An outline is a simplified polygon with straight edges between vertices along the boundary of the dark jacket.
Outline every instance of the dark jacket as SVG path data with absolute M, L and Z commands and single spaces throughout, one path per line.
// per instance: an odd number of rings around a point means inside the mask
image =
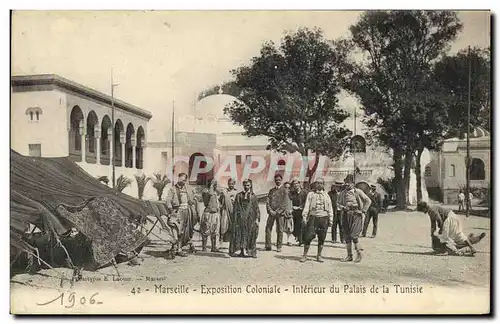
M 267 199 L 266 207 L 268 214 L 273 214 L 275 213 L 279 215 L 283 215 L 286 213 L 289 206 L 289 200 L 288 193 L 285 187 L 281 186 L 278 190 L 276 187 L 272 188 L 269 192 Z

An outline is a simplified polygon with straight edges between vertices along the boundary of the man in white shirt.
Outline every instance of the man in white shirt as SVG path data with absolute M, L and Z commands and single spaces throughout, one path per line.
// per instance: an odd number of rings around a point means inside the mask
M 325 191 L 324 188 L 325 183 L 323 179 L 318 179 L 315 184 L 314 191 L 308 193 L 302 215 L 304 227 L 304 248 L 303 255 L 300 261 L 304 263 L 307 259 L 307 254 L 311 243 L 317 235 L 318 241 L 317 262 L 324 262 L 321 255 L 328 229 L 331 225 L 333 220 L 333 209 L 330 197 Z

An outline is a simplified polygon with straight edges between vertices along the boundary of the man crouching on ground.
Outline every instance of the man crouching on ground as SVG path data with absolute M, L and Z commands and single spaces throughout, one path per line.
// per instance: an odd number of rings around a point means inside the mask
M 455 212 L 440 206 L 430 206 L 425 202 L 420 202 L 417 206 L 417 211 L 429 214 L 431 225 L 431 232 L 432 248 L 436 253 L 449 254 L 461 256 L 468 255 L 474 255 L 476 251 L 473 245 L 477 243 L 487 235 L 484 232 L 477 236 L 471 234 L 467 237 L 463 232 L 461 223 Z M 438 230 L 436 234 L 436 229 Z
M 323 179 L 318 179 L 315 184 L 314 189 L 315 190 L 308 193 L 302 215 L 304 227 L 304 247 L 303 256 L 299 262 L 305 262 L 307 259 L 307 255 L 311 242 L 318 235 L 318 241 L 317 262 L 324 262 L 321 255 L 328 229 L 331 225 L 333 220 L 333 210 L 331 201 L 329 196 L 324 189 L 325 183 Z

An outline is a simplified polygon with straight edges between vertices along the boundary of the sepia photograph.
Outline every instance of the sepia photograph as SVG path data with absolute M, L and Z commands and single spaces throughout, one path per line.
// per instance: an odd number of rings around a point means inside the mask
M 290 315 L 375 315 L 406 314 L 491 315 L 492 209 L 492 103 L 491 10 L 10 10 L 10 313 L 14 315 L 60 314 L 215 315 L 273 314 Z

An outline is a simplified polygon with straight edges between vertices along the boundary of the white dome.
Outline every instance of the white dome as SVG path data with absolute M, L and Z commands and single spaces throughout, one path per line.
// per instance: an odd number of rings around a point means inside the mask
M 218 119 L 221 118 L 228 118 L 224 113 L 225 106 L 235 101 L 240 101 L 235 97 L 230 95 L 224 94 L 216 94 L 204 98 L 199 101 L 195 104 L 194 111 L 196 117 L 209 117 Z

